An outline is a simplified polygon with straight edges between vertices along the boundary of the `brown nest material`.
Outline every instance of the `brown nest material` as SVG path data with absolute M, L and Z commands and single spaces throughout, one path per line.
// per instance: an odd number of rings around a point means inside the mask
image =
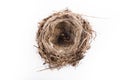
M 40 56 L 44 59 L 45 63 L 43 64 L 48 64 L 50 69 L 57 68 L 57 69 L 67 65 L 71 65 L 74 66 L 79 63 L 80 60 L 84 57 L 84 53 L 90 48 L 90 42 L 92 38 L 93 32 L 93 31 L 88 21 L 87 21 L 80 16 L 82 15 L 76 14 L 68 10 L 64 10 L 64 11 L 57 12 L 50 16 L 46 18 L 42 21 L 39 24 L 39 28 L 37 34 L 37 40 L 38 48 Z

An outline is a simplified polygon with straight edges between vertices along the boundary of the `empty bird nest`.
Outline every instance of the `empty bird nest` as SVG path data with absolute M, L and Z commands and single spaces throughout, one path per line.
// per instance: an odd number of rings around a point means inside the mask
M 75 65 L 79 63 L 80 60 L 84 57 L 84 53 L 90 48 L 90 43 L 92 39 L 93 32 L 94 32 L 91 27 L 91 26 L 88 21 L 82 18 L 81 15 L 74 13 L 69 10 L 62 10 L 64 11 L 57 12 L 44 19 L 40 22 L 39 23 L 39 28 L 37 34 L 37 41 L 39 53 L 40 55 L 44 60 L 45 61 L 44 64 L 48 64 L 50 69 L 56 68 L 58 69 L 64 66 L 69 65 L 75 66 Z

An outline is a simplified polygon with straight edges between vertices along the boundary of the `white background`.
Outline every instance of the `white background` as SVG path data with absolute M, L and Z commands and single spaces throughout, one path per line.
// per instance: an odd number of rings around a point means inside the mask
M 120 27 L 120 4 L 119 0 L 0 0 L 0 80 L 120 80 Z M 43 61 L 42 60 L 37 52 L 37 49 L 32 45 L 36 45 L 35 36 L 36 38 L 36 33 L 38 28 L 37 26 L 39 21 L 48 16 L 56 11 L 62 10 L 66 8 L 68 8 L 74 12 L 82 14 L 83 15 L 88 15 L 87 16 L 83 16 L 85 18 L 90 22 L 93 28 L 97 33 L 97 37 L 96 37 L 95 41 L 93 41 L 91 45 L 92 45 L 91 49 L 87 52 L 85 57 L 84 58 L 77 67 L 70 67 L 68 66 L 63 68 L 58 71 L 59 70 L 46 70 L 41 72 L 37 72 L 37 70 L 43 69 L 47 67 L 42 65 Z M 97 18 L 90 17 L 86 17 L 88 16 L 92 16 L 97 17 Z

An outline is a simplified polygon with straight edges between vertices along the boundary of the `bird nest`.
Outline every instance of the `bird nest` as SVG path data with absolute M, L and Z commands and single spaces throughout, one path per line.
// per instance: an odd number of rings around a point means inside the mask
M 45 61 L 44 64 L 48 64 L 50 69 L 57 68 L 57 69 L 67 65 L 71 65 L 74 66 L 79 63 L 80 60 L 84 57 L 84 53 L 90 48 L 90 43 L 92 38 L 93 32 L 93 31 L 88 21 L 82 18 L 81 15 L 74 13 L 68 10 L 64 10 L 64 11 L 57 12 L 42 20 L 39 24 L 39 28 L 37 34 L 37 41 L 39 53 L 40 55 L 44 60 Z

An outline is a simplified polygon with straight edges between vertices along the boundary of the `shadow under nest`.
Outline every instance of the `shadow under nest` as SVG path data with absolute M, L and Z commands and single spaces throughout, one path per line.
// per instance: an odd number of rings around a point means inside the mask
M 94 32 L 91 27 L 88 21 L 82 18 L 81 15 L 74 13 L 68 10 L 64 10 L 64 11 L 57 12 L 46 18 L 42 20 L 39 24 L 39 28 L 37 34 L 37 38 L 38 50 L 41 57 L 43 58 L 45 62 L 43 63 L 46 64 L 46 62 L 49 66 L 49 69 L 55 69 L 55 68 L 59 69 L 64 66 L 69 65 L 70 65 L 74 66 L 79 63 L 80 60 L 84 57 L 84 53 L 90 48 L 90 43 L 92 39 L 93 32 Z

